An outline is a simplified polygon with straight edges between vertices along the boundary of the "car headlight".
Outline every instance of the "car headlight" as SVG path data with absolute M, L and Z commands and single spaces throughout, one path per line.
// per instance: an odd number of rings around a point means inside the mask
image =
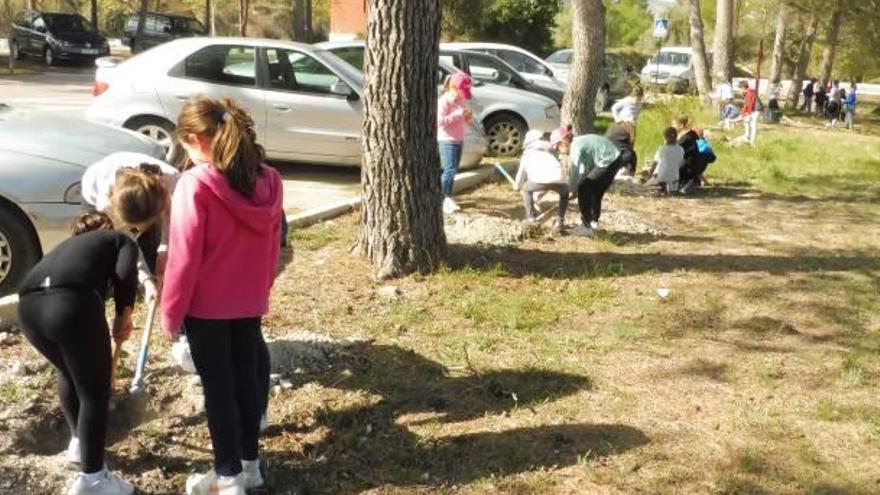
M 560 114 L 559 107 L 554 104 L 549 106 L 544 109 L 545 117 L 552 120 L 560 118 Z
M 83 202 L 82 193 L 82 187 L 80 182 L 76 182 L 68 187 L 64 194 L 64 202 L 68 204 L 80 204 Z

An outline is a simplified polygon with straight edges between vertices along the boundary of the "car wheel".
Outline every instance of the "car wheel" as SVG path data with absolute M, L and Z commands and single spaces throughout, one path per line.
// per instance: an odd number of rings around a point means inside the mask
M 22 216 L 16 214 L 7 207 L 0 206 L 0 297 L 15 291 L 28 272 L 37 262 L 40 256 L 39 245 Z
M 526 132 L 528 131 L 527 125 L 517 116 L 510 114 L 502 114 L 488 118 L 484 125 L 488 141 L 489 154 L 493 156 L 506 157 L 515 156 L 521 152 Z
M 46 65 L 51 66 L 56 65 L 57 61 L 55 57 L 54 50 L 50 47 L 46 47 L 44 54 L 44 58 Z
M 167 162 L 174 163 L 177 157 L 179 147 L 174 134 L 175 130 L 175 126 L 166 120 L 156 117 L 141 117 L 133 120 L 125 124 L 126 128 L 147 136 L 160 144 L 166 151 L 165 157 Z
M 17 40 L 12 39 L 10 47 L 10 54 L 13 60 L 21 60 L 22 56 Z

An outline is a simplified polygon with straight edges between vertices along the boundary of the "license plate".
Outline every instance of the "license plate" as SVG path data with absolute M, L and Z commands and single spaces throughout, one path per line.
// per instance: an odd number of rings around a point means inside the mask
M 84 54 L 92 55 L 93 54 L 99 54 L 100 52 L 100 50 L 96 49 L 83 49 L 80 51 Z

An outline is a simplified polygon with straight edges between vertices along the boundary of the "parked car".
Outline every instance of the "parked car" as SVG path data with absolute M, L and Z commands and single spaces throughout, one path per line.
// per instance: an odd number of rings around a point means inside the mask
M 535 83 L 565 90 L 566 84 L 556 76 L 554 69 L 544 60 L 530 52 L 516 46 L 496 43 L 469 42 L 444 43 L 445 48 L 459 49 L 482 52 L 497 56 L 512 66 L 525 78 Z
M 645 60 L 643 56 L 630 52 L 606 52 L 603 61 L 603 84 L 607 84 L 611 97 L 619 97 L 629 94 L 633 84 L 638 82 L 639 75 L 635 68 L 641 67 Z M 563 49 L 553 53 L 545 61 L 553 67 L 556 77 L 567 83 L 570 74 L 573 55 L 573 49 Z
M 478 120 L 482 124 L 489 141 L 489 153 L 496 156 L 515 156 L 520 153 L 526 132 L 531 129 L 537 129 L 548 133 L 560 125 L 560 113 L 558 105 L 549 98 L 510 87 L 484 83 L 477 78 L 472 87 L 473 99 L 470 103 Z M 360 71 L 363 67 L 365 45 L 364 41 L 338 41 L 321 43 L 317 45 L 333 53 Z M 438 86 L 449 75 L 460 70 L 447 61 L 438 60 Z
M 88 21 L 78 14 L 25 11 L 15 16 L 9 35 L 10 55 L 16 60 L 25 55 L 43 57 L 46 65 L 54 65 L 60 60 L 72 60 L 92 63 L 97 57 L 108 55 L 110 51 L 108 41 Z
M 132 132 L 112 128 L 107 126 L 0 104 L 0 296 L 13 292 L 31 267 L 47 252 L 69 235 L 69 225 L 82 211 L 80 181 L 86 167 L 115 151 L 129 151 L 143 153 L 159 158 L 164 154 L 163 148 L 150 139 Z
M 680 93 L 688 92 L 691 87 L 694 76 L 691 47 L 663 47 L 647 62 L 641 72 L 641 81 L 643 86 L 653 86 L 662 88 L 671 92 Z
M 158 139 L 173 157 L 177 149 L 173 135 L 177 118 L 185 101 L 200 94 L 216 97 L 230 97 L 242 104 L 253 118 L 258 137 L 270 159 L 337 165 L 360 166 L 362 154 L 363 89 L 361 73 L 326 50 L 300 43 L 250 38 L 199 38 L 175 39 L 121 62 L 117 59 L 99 59 L 92 103 L 88 112 L 88 119 L 134 130 Z M 462 165 L 474 165 L 482 159 L 486 148 L 485 135 L 475 126 L 469 127 L 462 161 Z
M 200 21 L 192 17 L 151 12 L 145 14 L 144 26 L 141 38 L 137 37 L 138 24 L 140 16 L 136 13 L 129 16 L 125 24 L 122 37 L 122 42 L 131 48 L 133 52 L 141 51 L 178 38 L 186 37 L 203 36 L 207 34 L 207 29 Z
M 466 50 L 450 49 L 441 44 L 440 51 L 440 59 L 471 75 L 475 80 L 519 89 L 544 96 L 549 98 L 561 106 L 565 92 L 563 89 L 537 84 L 523 77 L 515 69 L 498 57 L 485 53 Z

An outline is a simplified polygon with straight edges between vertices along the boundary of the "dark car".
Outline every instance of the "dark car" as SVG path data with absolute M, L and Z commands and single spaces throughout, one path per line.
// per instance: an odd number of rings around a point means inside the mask
M 25 11 L 18 14 L 14 19 L 9 38 L 11 56 L 18 60 L 24 55 L 43 56 L 47 65 L 54 65 L 60 60 L 70 60 L 92 62 L 98 57 L 109 55 L 110 49 L 107 40 L 85 19 L 78 14 Z
M 445 48 L 441 46 L 440 53 L 440 58 L 449 62 L 456 67 L 469 74 L 475 79 L 483 82 L 512 87 L 544 96 L 549 98 L 561 106 L 564 95 L 564 90 L 535 83 L 526 79 L 509 64 L 495 55 L 467 50 Z
M 145 18 L 143 31 L 139 39 L 137 33 L 139 14 L 134 14 L 129 17 L 125 25 L 122 39 L 124 44 L 128 45 L 135 53 L 178 38 L 198 36 L 203 36 L 207 34 L 207 30 L 201 22 L 193 17 L 156 13 L 147 13 Z

